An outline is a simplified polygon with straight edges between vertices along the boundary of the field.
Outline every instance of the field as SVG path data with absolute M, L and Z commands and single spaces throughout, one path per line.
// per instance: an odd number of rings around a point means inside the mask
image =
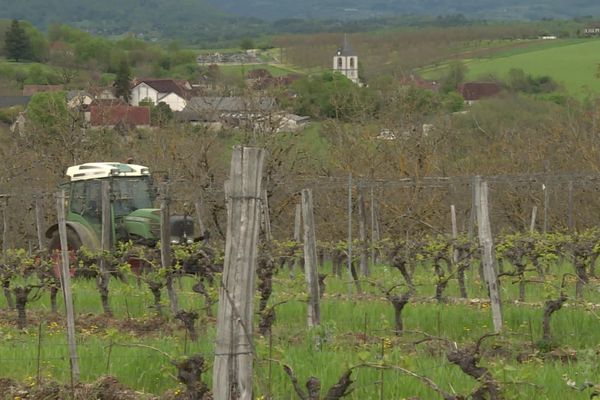
M 506 78 L 508 71 L 513 68 L 523 69 L 527 73 L 537 76 L 548 75 L 563 85 L 568 92 L 578 98 L 586 97 L 600 90 L 600 80 L 597 76 L 597 71 L 600 60 L 600 40 L 589 39 L 590 40 L 574 39 L 570 40 L 556 40 L 543 42 L 523 47 L 517 47 L 491 56 L 487 58 L 466 58 L 464 61 L 468 68 L 468 80 L 485 79 L 488 75 L 493 75 L 501 79 Z M 423 70 L 424 75 L 431 78 L 443 75 L 444 65 L 434 66 Z
M 421 379 L 429 378 L 448 393 L 469 394 L 478 386 L 478 382 L 449 361 L 447 353 L 455 349 L 469 349 L 480 337 L 493 331 L 489 303 L 478 273 L 478 262 L 474 261 L 466 275 L 468 299 L 461 299 L 456 279 L 451 274 L 441 302 L 434 300 L 437 280 L 431 260 L 418 255 L 413 259 L 415 291 L 402 313 L 403 333 L 396 332 L 394 309 L 384 291 L 399 285 L 392 293 L 399 294 L 408 291 L 399 270 L 383 262 L 372 266 L 372 276 L 360 280 L 364 294 L 348 296 L 349 281 L 344 267 L 339 277 L 332 261 L 326 261 L 319 272 L 327 274 L 321 306 L 321 326 L 309 330 L 306 326 L 306 285 L 303 274 L 298 270 L 292 275 L 287 268 L 279 269 L 273 277 L 273 292 L 268 304 L 278 304 L 271 335 L 255 335 L 256 350 L 254 376 L 255 398 L 295 399 L 292 385 L 281 365 L 290 365 L 302 385 L 311 376 L 319 377 L 324 391 L 333 385 L 347 369 L 353 367 L 354 390 L 347 399 L 442 398 Z M 569 262 L 558 259 L 545 265 L 549 268 L 543 278 L 528 269 L 525 273 L 526 301 L 517 302 L 519 279 L 510 274 L 500 278 L 505 328 L 501 335 L 482 340 L 480 365 L 489 371 L 507 399 L 588 399 L 592 389 L 579 391 L 567 384 L 599 383 L 600 367 L 596 360 L 600 338 L 600 282 L 592 277 L 579 300 L 575 300 L 574 279 L 568 279 L 564 292 L 567 298 L 564 308 L 556 312 L 551 320 L 552 340 L 542 340 L 542 320 L 545 300 L 558 298 L 561 275 L 574 269 Z M 215 296 L 219 280 L 207 285 L 209 297 L 203 297 L 191 289 L 198 278 L 188 276 L 178 279 L 175 285 L 181 309 L 199 312 L 196 328 L 200 339 L 193 342 L 181 323 L 170 315 L 168 301 L 163 300 L 164 315 L 158 316 L 148 286 L 131 275 L 126 282 L 115 279 L 110 280 L 110 304 L 115 316 L 105 317 L 94 279 L 76 278 L 73 283 L 78 348 L 82 381 L 92 381 L 103 375 L 114 375 L 121 383 L 140 391 L 157 394 L 181 391 L 185 388 L 176 382 L 176 370 L 169 361 L 200 353 L 211 365 L 215 339 L 215 318 L 207 313 L 206 299 Z M 15 328 L 15 311 L 8 311 L 4 296 L 0 301 L 0 376 L 13 378 L 35 388 L 41 382 L 51 380 L 69 382 L 69 358 L 64 329 L 63 308 L 59 298 L 58 314 L 50 313 L 48 293 L 30 304 L 26 329 Z M 201 379 L 211 386 L 210 366 Z M 513 267 L 505 262 L 503 271 L 512 271 Z M 216 316 L 216 304 L 208 305 Z

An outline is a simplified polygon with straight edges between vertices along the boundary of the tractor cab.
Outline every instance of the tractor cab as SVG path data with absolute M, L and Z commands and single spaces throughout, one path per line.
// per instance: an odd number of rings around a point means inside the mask
M 99 249 L 102 229 L 102 182 L 108 181 L 110 189 L 111 233 L 113 243 L 120 241 L 158 240 L 160 236 L 160 210 L 154 207 L 155 194 L 149 169 L 140 165 L 109 162 L 88 163 L 69 167 L 66 172 L 69 182 L 62 186 L 68 194 L 67 218 L 69 249 L 75 249 L 83 245 L 93 250 Z M 190 241 L 194 236 L 192 219 L 186 216 L 171 216 L 171 242 Z M 49 249 L 61 248 L 56 224 L 48 230 L 46 235 L 50 240 Z

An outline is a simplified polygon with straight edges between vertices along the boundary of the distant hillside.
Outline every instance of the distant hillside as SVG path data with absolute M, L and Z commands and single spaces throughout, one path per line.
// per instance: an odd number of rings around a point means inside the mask
M 318 18 L 351 19 L 368 18 L 395 15 L 440 15 L 461 14 L 472 18 L 495 19 L 514 19 L 535 20 L 543 18 L 568 18 L 587 15 L 600 15 L 600 3 L 596 0 L 458 0 L 307 0 L 300 1 L 293 0 L 210 0 L 216 7 L 233 14 L 256 17 L 274 20 L 292 18 L 307 19 Z
M 112 0 L 92 1 L 70 0 L 9 0 L 0 9 L 0 19 L 21 19 L 29 21 L 42 30 L 55 23 L 65 23 L 97 34 L 114 35 L 130 32 L 153 38 L 175 37 L 186 38 L 201 37 L 206 40 L 219 40 L 246 35 L 247 30 L 254 24 L 261 23 L 250 18 L 245 19 L 238 16 L 228 16 L 225 12 L 217 10 L 205 0 Z
M 452 26 L 469 24 L 475 19 L 510 19 L 533 20 L 544 18 L 568 18 L 587 15 L 600 15 L 600 3 L 596 0 L 418 0 L 171 0 L 112 0 L 92 1 L 70 0 L 6 0 L 0 9 L 0 19 L 25 19 L 43 30 L 53 23 L 65 23 L 90 32 L 109 36 L 131 32 L 149 39 L 179 38 L 186 42 L 211 47 L 239 42 L 241 38 L 256 38 L 266 34 L 330 32 L 355 32 L 402 26 Z

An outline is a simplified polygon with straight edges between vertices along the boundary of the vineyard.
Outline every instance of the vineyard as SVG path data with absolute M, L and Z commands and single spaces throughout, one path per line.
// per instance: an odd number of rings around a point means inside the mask
M 276 204 L 261 188 L 263 153 L 261 149 L 234 147 L 230 177 L 224 187 L 225 234 L 211 236 L 203 221 L 201 201 L 179 221 L 196 220 L 201 234 L 174 241 L 169 229 L 169 189 L 161 183 L 158 227 L 161 239 L 117 241 L 110 247 L 110 187 L 115 181 L 102 180 L 102 248 L 75 246 L 65 222 L 65 192 L 55 198 L 57 223 L 61 246 L 47 248 L 43 242 L 43 210 L 39 196 L 34 199 L 38 245 L 9 246 L 9 202 L 3 202 L 3 255 L 0 272 L 3 293 L 0 300 L 0 391 L 6 399 L 280 399 L 324 400 L 351 399 L 565 399 L 586 399 L 599 395 L 600 285 L 596 266 L 600 251 L 600 229 L 578 227 L 593 224 L 592 220 L 583 221 L 581 212 L 594 203 L 574 207 L 585 193 L 574 193 L 574 184 L 592 180 L 587 176 L 544 177 L 542 218 L 537 223 L 537 206 L 533 207 L 527 230 L 515 229 L 515 212 L 497 210 L 511 201 L 500 198 L 502 182 L 519 181 L 535 190 L 536 177 L 472 178 L 471 211 L 457 215 L 455 204 L 450 204 L 451 233 L 428 222 L 428 207 L 406 217 L 413 225 L 390 230 L 398 222 L 390 206 L 380 214 L 376 203 L 385 204 L 386 199 L 429 198 L 442 214 L 441 193 L 460 181 L 443 178 L 424 179 L 417 185 L 409 179 L 396 182 L 406 197 L 396 196 L 389 183 L 377 202 L 371 189 L 371 234 L 367 236 L 367 190 L 351 180 L 326 183 L 330 192 L 346 191 L 347 203 L 328 195 L 329 209 L 309 187 L 295 192 L 289 205 L 296 211 L 292 221 L 268 207 Z M 324 230 L 321 221 L 334 205 L 343 210 L 348 213 L 334 229 Z M 568 191 L 550 196 L 546 184 L 556 187 L 567 182 Z M 283 223 L 294 229 L 292 235 L 280 233 Z M 339 234 L 347 223 L 346 240 L 340 240 Z
M 510 234 L 497 238 L 496 252 L 505 327 L 501 335 L 492 334 L 489 303 L 481 274 L 478 245 L 466 237 L 435 236 L 416 241 L 391 238 L 379 241 L 373 249 L 378 262 L 371 263 L 367 277 L 359 269 L 361 252 L 354 258 L 350 275 L 347 270 L 347 243 L 319 243 L 321 326 L 306 328 L 306 291 L 302 270 L 302 251 L 298 241 L 274 241 L 261 245 L 258 263 L 257 317 L 254 389 L 256 398 L 341 398 L 341 393 L 357 399 L 424 398 L 549 398 L 587 398 L 597 392 L 600 288 L 594 265 L 600 253 L 600 232 L 588 231 L 577 234 Z M 166 393 L 167 398 L 201 398 L 211 385 L 210 367 L 214 352 L 217 295 L 223 263 L 223 242 L 173 246 L 171 266 L 162 268 L 158 249 L 126 245 L 111 253 L 92 253 L 84 249 L 77 251 L 72 285 L 76 315 L 77 339 L 83 382 L 106 375 L 112 375 L 125 385 L 147 393 Z M 69 382 L 69 366 L 59 281 L 54 273 L 52 260 L 43 254 L 28 255 L 24 249 L 10 249 L 0 274 L 5 292 L 0 321 L 0 374 L 26 383 L 24 391 L 33 395 L 49 381 Z M 306 379 L 321 387 L 322 395 L 332 387 L 335 397 L 314 397 L 303 388 Z M 201 359 L 195 371 L 202 380 L 190 382 L 182 372 L 182 364 Z M 99 284 L 99 259 L 110 265 L 110 291 Z M 144 261 L 145 267 L 136 271 L 126 262 L 133 256 Z M 173 293 L 165 293 L 169 280 L 174 280 Z

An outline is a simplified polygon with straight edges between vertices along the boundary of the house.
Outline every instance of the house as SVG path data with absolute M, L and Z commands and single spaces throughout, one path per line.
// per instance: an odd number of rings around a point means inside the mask
M 122 127 L 127 129 L 142 128 L 150 127 L 150 111 L 149 107 L 130 106 L 130 105 L 117 103 L 109 105 L 105 105 L 94 103 L 89 106 L 89 123 L 91 127 L 102 127 L 107 128 Z
M 202 124 L 210 127 L 214 129 L 220 129 L 224 126 L 237 127 L 243 126 L 255 129 L 266 124 L 272 125 L 272 119 L 276 112 L 276 103 L 274 98 L 268 97 L 262 97 L 254 99 L 239 97 L 193 97 L 189 101 L 185 109 L 175 115 L 176 120 L 183 122 L 188 122 L 194 124 Z
M 56 92 L 64 90 L 64 89 L 63 85 L 24 85 L 23 90 L 23 96 L 31 96 L 37 93 L 42 92 Z
M 160 102 L 166 103 L 174 111 L 181 111 L 187 106 L 187 100 L 192 96 L 192 87 L 188 81 L 168 79 L 142 79 L 134 81 L 131 93 L 131 105 L 138 106 L 141 102 L 148 101 L 156 105 Z
M 29 102 L 31 98 L 31 96 L 0 96 L 0 109 L 7 108 L 9 108 L 17 106 L 21 106 L 26 107 Z
M 600 35 L 600 24 L 594 24 L 584 28 L 584 35 L 589 36 L 596 36 Z
M 501 85 L 495 82 L 466 82 L 459 85 L 457 89 L 464 99 L 467 104 L 471 104 L 476 101 L 486 98 L 496 96 L 501 93 L 502 89 Z
M 403 86 L 409 86 L 432 91 L 433 92 L 439 92 L 440 88 L 440 84 L 436 81 L 429 81 L 424 79 L 418 75 L 412 74 L 401 77 L 399 82 Z
M 307 125 L 310 121 L 310 117 L 306 116 L 302 116 L 294 114 L 286 113 L 281 116 L 279 123 L 278 131 L 282 131 L 286 132 L 299 130 Z
M 95 100 L 116 100 L 117 98 L 115 94 L 115 90 L 114 87 L 101 87 L 95 89 L 91 92 Z
M 92 95 L 87 92 L 80 90 L 69 90 L 66 95 L 67 104 L 69 109 L 84 109 L 92 103 L 94 99 Z

